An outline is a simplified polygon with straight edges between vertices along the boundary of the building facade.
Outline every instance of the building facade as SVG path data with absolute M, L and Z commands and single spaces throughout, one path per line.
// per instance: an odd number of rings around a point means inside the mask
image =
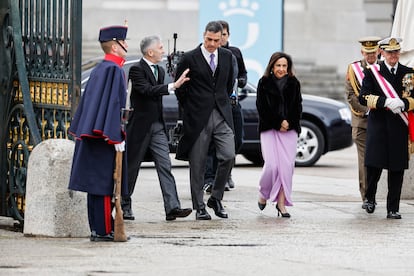
M 305 92 L 313 94 L 321 94 L 335 98 L 339 97 L 330 94 L 343 87 L 344 76 L 348 63 L 360 58 L 360 48 L 357 42 L 360 37 L 370 35 L 384 37 L 390 35 L 396 0 L 333 0 L 329 1 L 319 0 L 284 0 L 284 51 L 293 56 L 298 76 L 303 82 Z M 82 52 L 84 61 L 101 54 L 97 40 L 98 30 L 102 25 L 117 24 L 123 24 L 127 19 L 129 27 L 128 38 L 130 56 L 139 53 L 139 41 L 145 36 L 153 34 L 161 35 L 167 52 L 171 52 L 173 48 L 173 33 L 178 33 L 177 49 L 183 51 L 190 50 L 200 43 L 198 29 L 200 23 L 204 25 L 208 22 L 199 22 L 199 1 L 191 0 L 89 0 L 83 2 L 83 45 Z M 254 0 L 222 0 L 232 4 L 245 4 Z M 211 20 L 220 19 L 213 14 Z M 272 18 L 269 18 L 269 24 L 272 24 Z M 271 0 L 256 0 L 258 2 Z M 232 30 L 238 26 L 231 26 Z M 321 87 L 326 90 L 321 92 Z

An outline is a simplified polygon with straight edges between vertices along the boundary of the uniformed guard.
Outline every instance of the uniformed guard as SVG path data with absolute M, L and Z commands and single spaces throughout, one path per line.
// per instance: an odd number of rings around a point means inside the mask
M 104 59 L 91 73 L 78 107 L 71 124 L 69 131 L 76 139 L 69 189 L 86 192 L 87 194 L 88 216 L 91 233 L 90 241 L 114 241 L 113 233 L 114 221 L 112 215 L 113 206 L 112 199 L 114 188 L 114 181 L 113 177 L 116 151 L 124 152 L 126 135 L 121 126 L 121 109 L 125 107 L 127 91 L 125 74 L 122 68 L 125 58 L 128 46 L 126 42 L 127 26 L 111 26 L 100 29 L 99 40 L 105 55 Z M 122 191 L 125 196 L 127 191 L 126 168 L 124 164 L 122 175 Z M 126 157 L 122 161 L 126 165 Z
M 352 137 L 357 147 L 358 159 L 359 188 L 362 201 L 362 208 L 366 208 L 366 200 L 365 196 L 366 188 L 366 168 L 364 164 L 366 132 L 367 126 L 367 118 L 369 110 L 368 106 L 361 105 L 358 98 L 362 84 L 362 81 L 364 77 L 363 70 L 369 65 L 378 63 L 379 48 L 378 43 L 382 38 L 375 36 L 369 36 L 358 39 L 361 44 L 361 49 L 362 59 L 349 64 L 348 67 L 345 84 L 347 100 L 352 112 L 352 120 L 351 124 L 352 128 Z
M 368 119 L 366 146 L 365 164 L 367 168 L 366 212 L 373 213 L 376 206 L 376 198 L 377 184 L 379 180 L 383 169 L 388 169 L 387 219 L 401 219 L 399 208 L 400 198 L 404 174 L 404 170 L 408 168 L 408 161 L 409 157 L 408 148 L 408 119 L 407 111 L 414 110 L 414 99 L 410 96 L 403 97 L 403 85 L 402 81 L 405 75 L 414 72 L 414 70 L 399 63 L 401 38 L 389 37 L 378 42 L 381 50 L 384 61 L 379 64 L 371 65 L 365 68 L 361 91 L 359 98 L 360 103 L 370 108 Z

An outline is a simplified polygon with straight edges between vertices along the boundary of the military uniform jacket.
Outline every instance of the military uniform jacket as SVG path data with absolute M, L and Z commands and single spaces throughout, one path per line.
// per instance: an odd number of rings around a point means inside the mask
M 378 96 L 374 107 L 371 107 L 368 118 L 366 145 L 365 165 L 370 167 L 383 168 L 393 171 L 403 170 L 408 168 L 408 129 L 407 125 L 398 114 L 396 114 L 384 107 L 386 98 L 370 68 L 365 68 L 364 73 L 365 75 L 359 98 L 362 105 L 367 105 L 367 96 L 371 95 Z M 394 77 L 383 62 L 380 63 L 379 73 L 390 83 L 401 98 L 403 89 L 402 80 L 405 74 L 414 72 L 412 69 L 398 63 L 398 68 Z M 404 110 L 407 111 L 411 109 L 408 99 L 403 99 L 405 106 Z
M 113 176 L 115 165 L 115 151 L 114 144 L 119 143 L 127 138 L 122 130 L 121 125 L 121 108 L 125 108 L 126 96 L 126 84 L 124 71 L 118 63 L 106 59 L 111 57 L 107 55 L 105 60 L 96 67 L 91 74 L 71 124 L 69 131 L 76 139 L 76 141 L 69 185 L 69 189 L 73 190 L 86 192 L 90 194 L 104 196 L 113 194 L 114 181 Z M 122 186 L 121 191 L 123 195 L 127 194 L 127 165 L 125 155 L 123 153 L 122 180 Z M 112 56 L 113 61 L 121 58 Z
M 366 129 L 367 127 L 367 117 L 368 107 L 363 105 L 359 101 L 359 94 L 361 87 L 361 85 L 358 80 L 352 67 L 352 63 L 348 67 L 347 75 L 345 84 L 346 94 L 347 100 L 352 112 L 352 117 L 351 126 Z M 366 60 L 362 60 L 360 61 L 356 61 L 360 63 L 362 68 L 366 68 L 367 64 Z M 357 92 L 355 91 L 353 86 L 357 87 Z

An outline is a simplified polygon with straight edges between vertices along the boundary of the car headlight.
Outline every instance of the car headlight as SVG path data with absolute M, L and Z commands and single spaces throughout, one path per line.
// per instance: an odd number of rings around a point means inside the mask
M 341 119 L 345 121 L 349 124 L 351 124 L 351 112 L 349 108 L 347 107 L 343 107 L 345 108 L 341 108 L 338 110 L 340 115 Z

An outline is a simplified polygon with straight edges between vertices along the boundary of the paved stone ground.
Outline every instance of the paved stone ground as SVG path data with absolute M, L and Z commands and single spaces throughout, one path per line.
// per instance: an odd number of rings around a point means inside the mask
M 379 200 L 376 212 L 369 215 L 362 210 L 357 185 L 357 175 L 355 162 L 356 154 L 355 147 L 327 154 L 312 168 L 295 168 L 293 198 L 295 206 L 289 208 L 292 219 L 277 218 L 274 206 L 269 204 L 263 212 L 257 208 L 257 183 L 262 168 L 252 166 L 241 159 L 232 174 L 237 188 L 226 193 L 223 202 L 229 214 L 229 220 L 218 219 L 211 210 L 212 221 L 195 221 L 195 215 L 191 214 L 188 218 L 167 222 L 165 218 L 160 189 L 154 169 L 148 166 L 141 170 L 134 198 L 135 221 L 126 221 L 126 230 L 132 239 L 126 243 L 92 243 L 86 238 L 54 238 L 26 237 L 21 233 L 8 230 L 6 226 L 12 223 L 8 218 L 0 218 L 0 224 L 4 226 L 0 231 L 0 275 L 217 275 L 390 275 L 413 275 L 414 267 L 414 200 L 402 200 L 400 210 L 403 220 L 386 220 L 385 200 Z M 182 205 L 187 207 L 191 206 L 187 167 L 185 163 L 175 162 L 174 172 Z

